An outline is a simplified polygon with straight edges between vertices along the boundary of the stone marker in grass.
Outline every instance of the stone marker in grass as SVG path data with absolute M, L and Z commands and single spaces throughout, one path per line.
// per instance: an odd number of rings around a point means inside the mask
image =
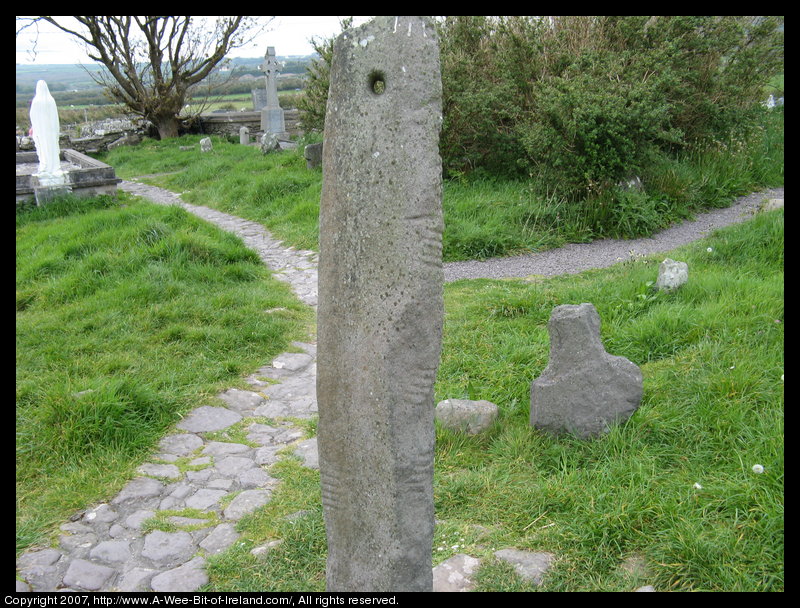
M 583 438 L 597 437 L 607 432 L 611 425 L 624 421 L 639 407 L 643 393 L 643 378 L 639 367 L 624 357 L 614 356 L 606 352 L 600 336 L 600 318 L 593 304 L 585 303 L 578 305 L 562 305 L 554 309 L 548 324 L 550 339 L 550 359 L 543 373 L 531 385 L 530 423 L 535 427 L 554 434 L 568 433 Z

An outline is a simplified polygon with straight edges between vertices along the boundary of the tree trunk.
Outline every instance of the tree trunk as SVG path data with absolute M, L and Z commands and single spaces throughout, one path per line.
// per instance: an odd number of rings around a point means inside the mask
M 158 131 L 160 140 L 162 139 L 178 137 L 179 133 L 178 131 L 179 123 L 178 118 L 174 116 L 169 116 L 155 117 L 152 119 Z

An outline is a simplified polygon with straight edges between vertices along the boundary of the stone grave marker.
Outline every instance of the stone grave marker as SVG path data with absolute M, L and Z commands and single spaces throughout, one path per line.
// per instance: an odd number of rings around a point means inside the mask
M 441 164 L 438 147 L 442 116 L 438 42 L 433 22 L 424 17 L 378 17 L 363 26 L 342 33 L 335 41 L 326 118 L 320 222 L 317 397 L 319 410 L 318 443 L 324 514 L 328 542 L 327 585 L 328 591 L 432 591 L 434 411 L 433 387 L 440 356 L 443 315 Z
M 547 367 L 531 386 L 530 422 L 532 426 L 554 434 L 569 433 L 585 439 L 599 436 L 607 432 L 611 425 L 625 421 L 639 406 L 643 393 L 643 378 L 639 367 L 624 357 L 611 355 L 605 351 L 600 335 L 600 317 L 592 303 L 584 303 L 579 305 L 564 305 L 555 307 L 548 323 L 550 339 L 550 356 Z
M 261 109 L 261 130 L 267 133 L 271 133 L 281 135 L 285 133 L 285 123 L 284 112 L 280 105 L 277 92 L 277 79 L 281 66 L 276 57 L 274 47 L 268 47 L 264 63 L 259 67 L 265 73 L 266 91 L 266 103 Z

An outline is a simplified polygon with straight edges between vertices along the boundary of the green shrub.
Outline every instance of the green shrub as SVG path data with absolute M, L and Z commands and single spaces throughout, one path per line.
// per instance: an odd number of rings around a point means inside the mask
M 445 171 L 450 175 L 483 168 L 491 174 L 534 175 L 541 189 L 578 200 L 614 187 L 618 182 L 645 168 L 654 151 L 673 153 L 708 139 L 724 139 L 755 124 L 767 83 L 783 70 L 782 18 L 690 16 L 686 17 L 591 17 L 570 16 L 545 18 L 523 17 L 446 17 L 440 24 L 444 105 L 444 118 L 441 149 Z

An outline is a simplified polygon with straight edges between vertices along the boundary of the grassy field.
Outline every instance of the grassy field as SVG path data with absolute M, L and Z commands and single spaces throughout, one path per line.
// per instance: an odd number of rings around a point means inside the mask
M 647 583 L 661 590 L 783 591 L 783 211 L 775 211 L 669 254 L 690 264 L 690 283 L 671 295 L 651 291 L 662 255 L 562 278 L 504 281 L 463 281 L 445 286 L 446 325 L 436 398 L 489 399 L 501 408 L 494 429 L 478 438 L 437 430 L 435 493 L 437 519 L 434 564 L 458 552 L 483 558 L 479 590 L 534 590 L 491 554 L 505 547 L 553 552 L 558 557 L 541 591 L 627 591 Z M 74 200 L 17 213 L 17 551 L 43 539 L 76 510 L 115 494 L 157 441 L 183 413 L 233 386 L 244 386 L 243 377 L 313 330 L 313 316 L 238 240 L 178 209 L 151 205 L 121 194 L 119 199 Z M 721 143 L 654 164 L 645 192 L 570 207 L 556 197 L 541 200 L 526 183 L 455 179 L 445 182 L 445 257 L 454 260 L 537 250 L 608 234 L 641 235 L 756 187 L 783 185 L 783 112 L 770 115 L 764 129 L 745 142 Z M 306 169 L 301 149 L 263 156 L 258 150 L 214 138 L 214 152 L 201 155 L 198 135 L 115 150 L 104 157 L 123 179 L 156 173 L 145 180 L 182 193 L 187 202 L 209 206 L 261 223 L 285 241 L 304 249 L 316 249 L 321 171 Z M 528 427 L 529 386 L 548 362 L 547 320 L 554 305 L 592 301 L 601 315 L 605 348 L 642 366 L 645 388 L 643 405 L 627 423 L 595 442 L 548 437 Z M 325 542 L 317 474 L 288 457 L 269 471 L 283 481 L 270 504 L 240 522 L 241 542 L 209 561 L 210 590 L 324 590 Z M 631 576 L 620 565 L 631 556 L 645 561 L 648 573 Z M 248 550 L 271 540 L 282 540 L 266 560 L 253 557 Z
M 690 282 L 674 294 L 655 293 L 651 288 L 661 256 L 624 263 L 613 268 L 551 279 L 458 281 L 445 289 L 446 321 L 442 362 L 436 386 L 437 398 L 487 399 L 499 405 L 500 417 L 491 432 L 472 437 L 438 428 L 436 451 L 434 564 L 460 552 L 482 558 L 477 591 L 628 591 L 649 583 L 661 591 L 783 591 L 783 212 L 778 210 L 671 253 L 690 265 Z M 530 383 L 543 370 L 548 358 L 547 320 L 554 305 L 592 301 L 602 317 L 602 336 L 608 352 L 627 357 L 641 366 L 645 380 L 642 406 L 628 422 L 595 441 L 548 437 L 528 425 Z M 284 480 L 270 505 L 240 523 L 241 541 L 224 554 L 210 559 L 211 590 L 260 591 L 324 590 L 325 536 L 317 474 L 288 457 L 269 472 Z M 520 580 L 511 567 L 493 558 L 493 551 L 510 547 L 556 554 L 556 562 L 541 588 Z M 266 560 L 250 555 L 251 548 L 280 539 Z M 645 568 L 630 575 L 621 565 L 630 558 L 642 561 Z M 751 469 L 756 463 L 765 467 L 761 475 Z
M 237 239 L 178 209 L 137 202 L 121 193 L 118 200 L 107 198 L 65 202 L 16 214 L 16 293 L 17 549 L 33 543 L 77 510 L 120 489 L 142 459 L 179 416 L 227 388 L 243 384 L 242 377 L 286 349 L 291 340 L 306 338 L 311 316 L 307 308 L 297 301 L 285 284 L 272 279 L 258 257 Z M 286 308 L 285 312 L 269 314 L 271 308 Z

